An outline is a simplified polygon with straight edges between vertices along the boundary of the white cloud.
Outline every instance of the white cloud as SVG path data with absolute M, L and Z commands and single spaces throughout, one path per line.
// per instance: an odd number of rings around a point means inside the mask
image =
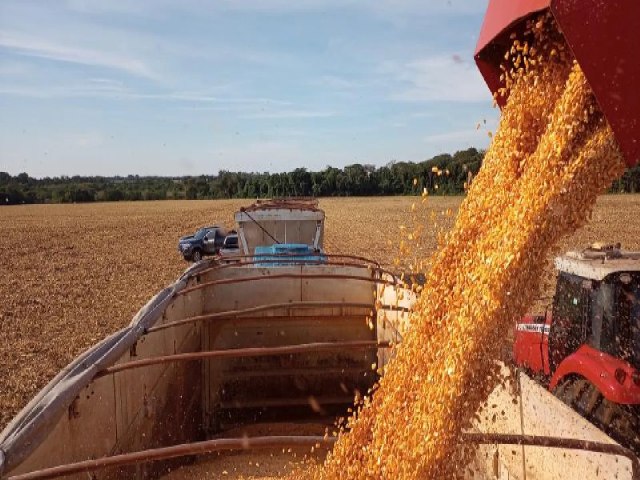
M 95 132 L 81 132 L 77 133 L 71 133 L 63 135 L 62 142 L 71 147 L 80 148 L 93 148 L 101 146 L 104 144 L 104 137 L 101 133 Z
M 93 78 L 85 82 L 59 86 L 42 84 L 34 85 L 0 84 L 0 95 L 33 98 L 50 99 L 63 98 L 103 98 L 117 100 L 148 101 L 153 102 L 167 102 L 181 104 L 191 110 L 232 110 L 246 113 L 247 118 L 277 118 L 315 116 L 329 116 L 331 112 L 322 112 L 287 110 L 271 112 L 257 112 L 257 108 L 285 107 L 290 106 L 292 102 L 263 97 L 215 96 L 205 92 L 183 91 L 170 91 L 155 93 L 146 93 L 132 90 L 128 88 L 120 81 L 103 78 Z
M 329 111 L 309 110 L 283 109 L 285 110 L 263 111 L 244 114 L 240 116 L 240 118 L 249 119 L 294 119 L 317 118 L 325 118 L 337 116 L 336 112 Z
M 491 95 L 475 65 L 471 62 L 461 62 L 459 57 L 453 55 L 439 55 L 410 62 L 400 66 L 396 66 L 394 74 L 396 78 L 404 87 L 392 95 L 393 100 L 412 102 L 435 102 L 439 101 L 460 102 L 491 102 Z M 387 69 L 395 67 L 386 66 Z
M 169 100 L 196 103 L 208 103 L 250 105 L 278 105 L 283 106 L 290 105 L 290 102 L 281 100 L 263 97 L 253 97 L 221 96 L 216 96 L 201 92 L 191 92 L 178 91 L 158 94 L 132 94 L 130 98 Z
M 448 31 L 447 38 L 465 39 L 476 32 L 468 30 L 469 18 L 453 18 L 473 14 L 479 18 L 487 0 L 135 0 L 62 0 L 55 2 L 0 0 L 0 73 L 9 73 L 0 79 L 0 95 L 10 111 L 20 113 L 21 105 L 35 105 L 43 114 L 25 118 L 15 114 L 2 135 L 5 150 L 32 162 L 29 168 L 49 169 L 46 173 L 67 172 L 173 173 L 181 158 L 196 172 L 215 169 L 283 171 L 303 165 L 318 169 L 328 164 L 341 165 L 358 161 L 384 163 L 392 158 L 421 159 L 433 149 L 442 151 L 477 143 L 475 135 L 487 141 L 486 135 L 462 130 L 467 123 L 454 120 L 491 103 L 490 93 L 482 83 L 470 88 L 476 67 L 463 61 L 466 42 L 445 43 L 445 47 L 462 55 L 429 57 L 429 51 L 441 52 L 440 28 L 424 28 L 435 23 Z M 40 150 L 14 132 L 25 124 L 32 138 L 40 139 Z M 158 147 L 158 135 L 171 136 L 171 145 Z M 394 62 L 385 71 L 373 68 L 386 59 Z M 461 105 L 426 103 L 435 100 L 462 101 Z M 415 32 L 424 32 L 424 41 L 415 42 Z M 130 137 L 119 133 L 113 141 L 112 132 L 137 132 Z M 51 118 L 59 119 L 55 132 L 51 132 Z M 26 97 L 52 100 L 27 102 Z M 110 133 L 103 137 L 87 128 Z M 139 127 L 139 118 L 146 118 L 144 129 Z M 221 125 L 211 134 L 211 122 Z M 168 129 L 174 123 L 186 129 Z
M 56 61 L 80 64 L 90 66 L 94 66 L 117 70 L 136 76 L 151 78 L 157 77 L 145 63 L 137 59 L 102 50 L 90 49 L 59 43 L 29 35 L 25 35 L 17 32 L 0 31 L 0 47 L 18 54 L 48 59 Z

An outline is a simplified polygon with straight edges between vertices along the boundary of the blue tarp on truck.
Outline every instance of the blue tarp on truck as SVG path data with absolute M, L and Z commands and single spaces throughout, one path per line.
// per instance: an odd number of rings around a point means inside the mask
M 265 267 L 282 266 L 304 263 L 325 263 L 328 259 L 322 252 L 313 248 L 312 246 L 304 244 L 275 244 L 268 246 L 259 246 L 255 248 L 254 255 L 254 260 L 257 266 Z

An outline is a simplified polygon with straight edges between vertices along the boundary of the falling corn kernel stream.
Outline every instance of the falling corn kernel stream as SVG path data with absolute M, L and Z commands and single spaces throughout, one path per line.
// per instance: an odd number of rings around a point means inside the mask
M 412 325 L 372 396 L 366 399 L 349 420 L 324 464 L 301 475 L 317 479 L 432 479 L 461 477 L 467 473 L 472 451 L 461 447 L 461 433 L 470 427 L 487 396 L 501 381 L 498 359 L 503 340 L 514 319 L 522 315 L 537 293 L 546 259 L 560 239 L 586 222 L 598 195 L 624 170 L 622 158 L 612 133 L 578 64 L 574 60 L 549 17 L 532 21 L 522 39 L 513 37 L 513 46 L 505 56 L 502 95 L 509 95 L 498 127 L 478 177 L 472 183 L 454 225 L 436 253 L 423 292 L 412 317 Z

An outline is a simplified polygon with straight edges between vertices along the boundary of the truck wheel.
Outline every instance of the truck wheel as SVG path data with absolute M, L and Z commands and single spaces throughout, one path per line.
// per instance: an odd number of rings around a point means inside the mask
M 600 403 L 600 392 L 587 380 L 583 378 L 570 378 L 563 381 L 554 391 L 554 395 L 566 404 L 571 407 L 584 417 L 590 420 L 595 410 Z
M 595 411 L 602 401 L 602 396 L 597 388 L 592 384 L 586 380 L 584 380 L 584 384 L 579 396 L 576 400 L 575 405 L 576 410 L 587 419 L 592 420 Z
M 192 261 L 196 263 L 202 260 L 202 254 L 200 250 L 195 250 L 192 255 Z

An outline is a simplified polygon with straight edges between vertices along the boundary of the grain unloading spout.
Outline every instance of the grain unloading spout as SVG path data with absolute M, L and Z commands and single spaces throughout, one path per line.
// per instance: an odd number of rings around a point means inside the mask
M 612 128 L 628 166 L 632 167 L 640 161 L 640 52 L 640 0 L 490 0 L 475 54 L 476 63 L 491 91 L 495 93 L 501 87 L 500 76 L 500 66 L 504 53 L 511 46 L 510 33 L 524 31 L 527 21 L 539 14 L 549 10 L 586 77 L 604 114 Z M 498 103 L 502 103 L 505 99 L 499 99 Z

